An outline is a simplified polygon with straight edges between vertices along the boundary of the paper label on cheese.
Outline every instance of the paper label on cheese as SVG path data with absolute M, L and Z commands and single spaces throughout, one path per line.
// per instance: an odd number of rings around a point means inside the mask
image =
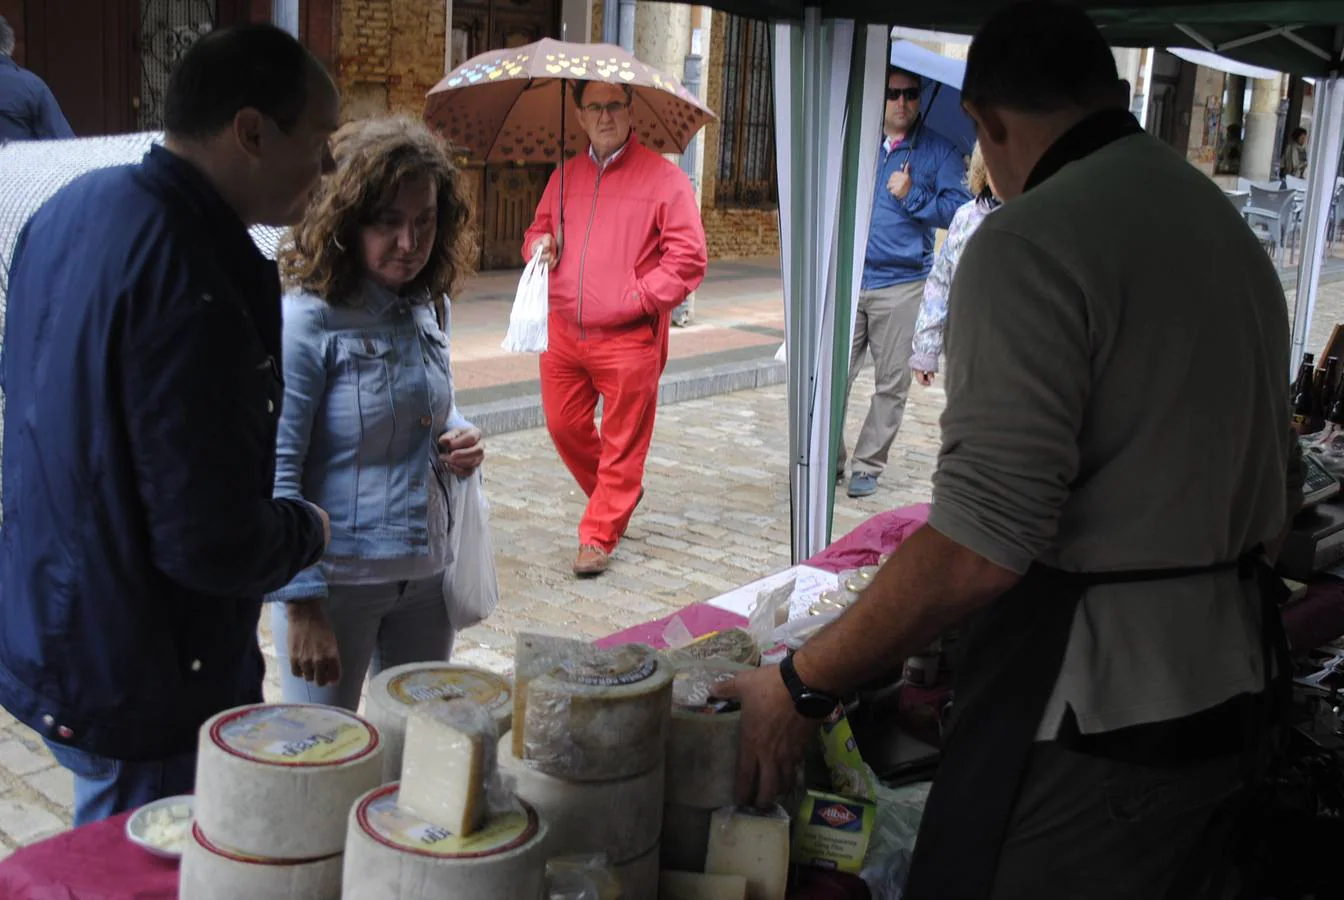
M 397 805 L 398 789 L 393 785 L 364 801 L 358 815 L 360 823 L 368 833 L 390 845 L 431 856 L 462 859 L 489 856 L 509 851 L 525 844 L 534 837 L 538 829 L 538 820 L 534 811 L 527 807 L 494 817 L 477 832 L 464 837 L 453 834 L 450 830 L 424 821 L 404 811 Z
M 658 659 L 650 650 L 637 645 L 627 645 L 620 647 L 577 654 L 558 661 L 553 677 L 574 684 L 599 687 L 615 687 L 636 684 L 650 678 L 657 669 Z
M 378 742 L 377 734 L 365 723 L 342 710 L 322 707 L 274 704 L 249 708 L 219 721 L 212 727 L 212 737 L 216 743 L 233 754 L 257 761 L 285 765 L 334 765 L 354 760 L 371 752 Z
M 506 682 L 486 673 L 446 667 L 424 669 L 397 676 L 387 683 L 388 694 L 401 703 L 410 706 L 438 699 L 467 698 L 491 711 L 504 707 L 511 702 L 511 692 Z

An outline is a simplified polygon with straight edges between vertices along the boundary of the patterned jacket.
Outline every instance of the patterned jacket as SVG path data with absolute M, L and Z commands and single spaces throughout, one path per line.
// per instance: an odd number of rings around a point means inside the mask
M 931 373 L 938 371 L 938 362 L 943 346 L 943 330 L 947 315 L 949 293 L 956 267 L 966 244 L 984 219 L 998 205 L 992 201 L 976 199 L 959 207 L 952 220 L 947 236 L 925 284 L 923 300 L 917 321 L 910 361 L 911 370 Z

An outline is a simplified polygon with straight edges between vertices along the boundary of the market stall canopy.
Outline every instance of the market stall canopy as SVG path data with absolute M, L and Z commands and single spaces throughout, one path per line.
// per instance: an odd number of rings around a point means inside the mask
M 1087 10 L 1113 47 L 1184 47 L 1200 49 L 1264 68 L 1305 75 L 1324 75 L 1340 68 L 1344 39 L 1344 0 L 1228 0 L 1173 2 L 1166 0 L 1079 0 L 1078 5 Z M 992 13 L 1011 4 L 1011 0 L 943 0 L 937 3 L 893 4 L 885 0 L 710 0 L 706 6 L 750 18 L 784 21 L 801 21 L 805 9 L 816 8 L 823 18 L 972 35 Z

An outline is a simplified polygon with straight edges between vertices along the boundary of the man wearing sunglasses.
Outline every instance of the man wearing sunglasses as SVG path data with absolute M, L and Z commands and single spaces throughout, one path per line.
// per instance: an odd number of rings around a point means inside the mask
M 579 546 L 572 570 L 580 578 L 603 574 L 643 494 L 644 467 L 652 438 L 660 378 L 667 361 L 671 314 L 702 281 L 707 265 L 706 241 L 693 188 L 686 174 L 658 153 L 642 145 L 633 133 L 635 93 L 629 85 L 579 81 L 572 86 L 579 122 L 589 139 L 589 150 L 565 164 L 563 183 L 558 168 L 547 186 L 522 246 L 527 259 L 539 250 L 550 267 L 548 349 L 540 358 L 541 393 L 546 425 L 561 458 L 589 500 L 578 529 Z M 600 433 L 593 417 L 600 396 L 603 408 Z
M 962 155 L 949 140 L 931 130 L 921 116 L 921 80 L 909 72 L 893 69 L 888 73 L 883 140 L 878 159 L 879 168 L 850 359 L 850 392 L 866 353 L 871 353 L 875 371 L 875 391 L 854 449 L 848 493 L 851 498 L 873 495 L 900 427 L 912 378 L 908 363 L 925 281 L 931 269 L 936 230 L 947 228 L 957 210 L 971 199 L 965 185 L 965 166 Z M 847 448 L 842 440 L 836 480 L 843 479 Z

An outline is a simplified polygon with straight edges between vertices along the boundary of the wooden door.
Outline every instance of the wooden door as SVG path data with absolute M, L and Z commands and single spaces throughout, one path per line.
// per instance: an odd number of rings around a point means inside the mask
M 77 136 L 122 133 L 135 130 L 134 100 L 139 69 L 133 49 L 138 0 L 29 0 L 24 6 L 24 64 L 48 84 Z
M 483 270 L 520 268 L 522 236 L 531 221 L 553 167 L 548 164 L 522 165 L 493 164 L 486 166 L 477 163 L 469 167 L 481 244 L 480 266 Z M 558 33 L 560 10 L 558 0 L 470 0 L 454 3 L 451 42 L 451 63 L 455 67 L 471 57 L 488 50 L 521 46 Z

